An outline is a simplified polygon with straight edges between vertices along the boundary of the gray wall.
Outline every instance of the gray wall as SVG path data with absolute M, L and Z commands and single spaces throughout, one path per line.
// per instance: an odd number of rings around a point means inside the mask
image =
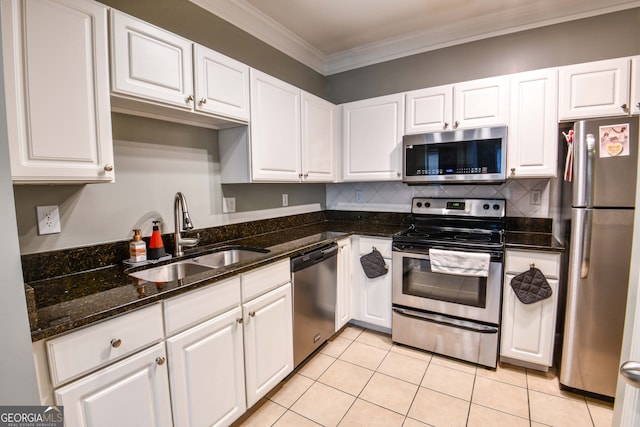
M 0 247 L 0 269 L 2 276 L 0 283 L 0 340 L 2 350 L 0 358 L 0 405 L 40 405 L 40 400 L 36 380 L 35 368 L 31 350 L 31 344 L 18 240 L 9 161 L 4 85 L 0 84 L 0 201 L 0 222 L 3 226 L 3 241 Z M 0 44 L 0 81 L 3 81 L 2 68 L 2 48 Z
M 178 190 L 186 196 L 191 217 L 196 229 L 253 219 L 297 213 L 296 208 L 304 207 L 309 210 L 324 210 L 326 186 L 309 184 L 257 184 L 221 185 L 218 139 L 218 132 L 214 130 L 119 114 L 112 114 L 116 182 L 111 184 L 67 185 L 15 185 L 14 190 L 21 252 L 25 254 L 129 239 L 133 228 L 141 228 L 144 236 L 151 235 L 152 219 L 163 220 L 163 232 L 173 232 L 173 197 Z M 37 235 L 37 220 L 35 207 L 41 205 L 59 205 L 62 233 L 43 236 Z M 222 197 L 236 197 L 236 214 L 222 214 Z M 282 208 L 282 193 L 289 194 L 289 208 Z
M 326 78 L 326 96 L 332 103 L 342 103 L 377 96 L 433 86 L 550 67 L 640 54 L 640 7 L 615 13 L 535 29 L 446 48 L 332 75 Z

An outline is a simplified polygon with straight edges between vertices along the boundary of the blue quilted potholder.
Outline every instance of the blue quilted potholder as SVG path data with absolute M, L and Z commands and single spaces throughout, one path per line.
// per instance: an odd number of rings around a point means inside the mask
M 519 300 L 524 304 L 530 304 L 549 298 L 552 294 L 552 290 L 547 281 L 543 273 L 538 269 L 532 266 L 528 271 L 519 274 L 513 278 L 511 280 L 510 284 Z

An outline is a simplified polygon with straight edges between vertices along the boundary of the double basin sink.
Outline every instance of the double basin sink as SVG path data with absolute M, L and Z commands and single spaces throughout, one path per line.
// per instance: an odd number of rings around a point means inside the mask
M 211 253 L 199 256 L 192 259 L 180 261 L 160 266 L 129 273 L 130 276 L 151 282 L 168 282 L 183 279 L 187 277 L 215 269 L 220 268 L 241 262 L 246 262 L 270 252 L 268 249 L 249 247 L 234 247 L 230 248 L 223 248 Z

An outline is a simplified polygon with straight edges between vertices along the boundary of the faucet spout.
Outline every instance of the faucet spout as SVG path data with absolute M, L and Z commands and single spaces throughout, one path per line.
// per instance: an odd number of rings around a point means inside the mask
M 183 238 L 181 235 L 181 230 L 177 224 L 180 224 L 179 219 L 180 213 L 182 213 L 182 230 L 189 230 L 194 228 L 190 218 L 185 197 L 181 192 L 177 192 L 174 198 L 174 241 L 175 249 L 174 253 L 176 257 L 182 256 L 184 253 L 182 249 L 184 247 L 193 247 L 197 245 L 200 239 L 196 238 Z

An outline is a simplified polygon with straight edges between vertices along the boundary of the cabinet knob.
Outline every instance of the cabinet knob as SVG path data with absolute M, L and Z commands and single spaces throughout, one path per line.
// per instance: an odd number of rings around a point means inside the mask
M 243 322 L 243 318 L 237 318 L 236 321 L 238 324 L 242 324 Z
M 443 129 L 447 129 L 449 127 L 449 123 L 448 122 L 444 122 L 444 124 Z
M 109 164 L 107 164 L 104 166 L 104 170 L 107 172 L 109 172 L 113 171 L 113 165 Z
M 636 102 L 636 107 L 639 108 L 640 108 L 640 102 L 638 102 L 637 104 Z
M 117 348 L 121 346 L 122 342 L 121 339 L 112 339 L 110 343 L 113 348 Z
M 249 316 L 251 317 L 255 317 L 256 313 L 255 311 L 251 311 L 250 313 L 249 311 Z
M 515 174 L 516 168 L 511 168 L 510 170 L 512 174 Z
M 193 95 L 189 95 L 186 99 L 186 102 L 189 103 L 193 102 L 194 100 L 194 99 Z
M 159 356 L 161 357 L 157 357 L 156 360 L 155 360 L 158 365 L 163 365 L 166 361 L 165 357 Z
M 628 111 L 628 107 L 626 103 L 624 104 L 620 107 L 624 110 L 623 111 L 627 112 Z
M 303 174 L 304 179 L 305 178 L 308 178 L 309 174 L 307 173 Z
M 460 124 L 460 122 L 456 120 L 454 123 L 454 128 L 458 128 Z
M 397 172 L 397 177 L 401 177 L 401 173 L 399 172 Z
M 207 99 L 205 98 L 201 98 L 199 102 L 200 105 L 203 105 L 207 103 Z

